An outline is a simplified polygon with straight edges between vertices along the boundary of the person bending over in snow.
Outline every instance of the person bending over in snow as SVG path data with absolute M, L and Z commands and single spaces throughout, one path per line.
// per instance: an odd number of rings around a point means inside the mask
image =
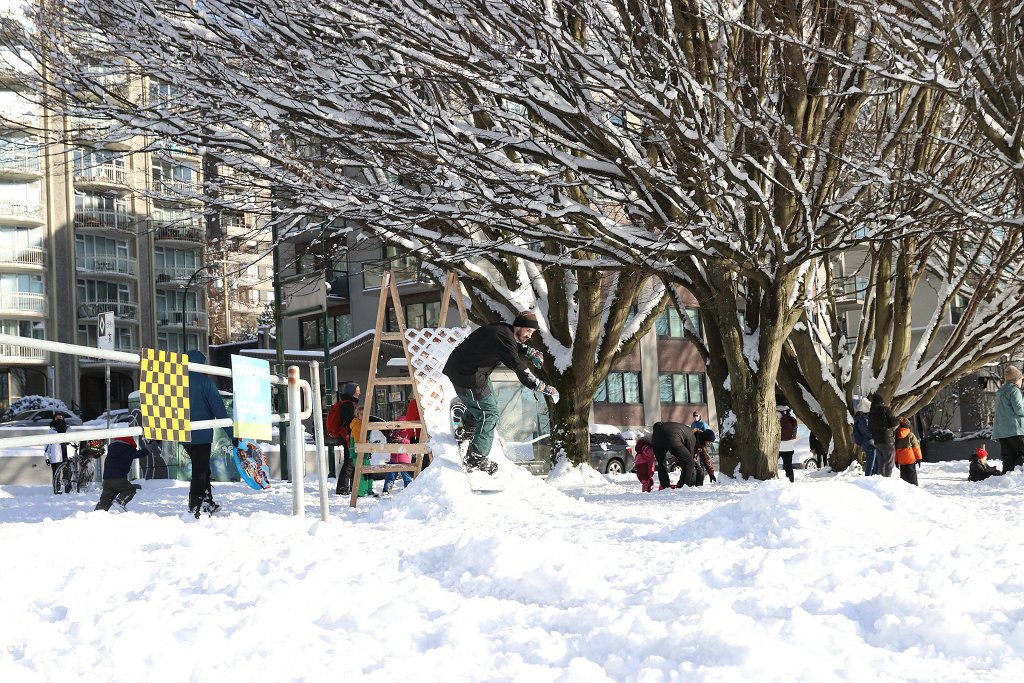
M 489 377 L 501 362 L 515 372 L 521 383 L 529 388 L 542 393 L 556 403 L 560 400 L 558 391 L 537 378 L 523 361 L 524 357 L 539 369 L 542 365 L 542 354 L 535 349 L 528 347 L 527 343 L 538 326 L 537 316 L 533 312 L 523 311 L 518 314 L 512 323 L 495 322 L 476 329 L 452 351 L 443 370 L 454 386 L 456 392 L 476 426 L 475 431 L 464 459 L 464 466 L 493 474 L 498 466 L 488 460 L 499 415 L 499 409 Z
M 988 452 L 983 443 L 971 457 L 969 472 L 969 481 L 975 482 L 984 480 L 991 476 L 999 476 L 1001 473 L 998 468 L 987 463 Z
M 659 491 L 670 487 L 668 471 L 666 464 L 667 453 L 671 452 L 682 469 L 678 485 L 694 486 L 695 480 L 695 463 L 694 456 L 697 446 L 694 432 L 689 426 L 675 422 L 656 422 L 652 427 L 651 442 L 655 457 L 659 481 Z
M 109 445 L 103 466 L 103 486 L 100 499 L 94 510 L 109 511 L 112 503 L 116 502 L 123 511 L 135 495 L 138 487 L 128 480 L 128 473 L 134 459 L 148 455 L 147 451 L 136 447 L 136 441 L 131 437 L 116 437 Z
M 646 436 L 641 436 L 636 440 L 635 447 L 635 472 L 638 479 L 642 485 L 642 492 L 650 492 L 653 488 L 653 477 L 655 466 L 655 459 L 654 452 L 649 440 Z

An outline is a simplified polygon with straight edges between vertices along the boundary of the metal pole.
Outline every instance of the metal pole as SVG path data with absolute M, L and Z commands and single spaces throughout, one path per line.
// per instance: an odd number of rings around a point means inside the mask
M 325 302 L 323 317 L 323 331 L 324 377 L 325 381 L 324 392 L 324 405 L 330 407 L 333 402 L 333 365 L 331 361 L 328 328 L 329 321 L 328 308 Z M 326 244 L 324 228 L 322 225 L 320 246 L 321 264 L 326 279 L 329 271 L 333 276 L 333 267 L 328 270 L 326 266 L 327 262 Z M 332 444 L 328 449 L 330 469 L 334 470 L 334 448 Z M 319 388 L 314 382 L 314 388 Z
M 298 366 L 288 366 L 288 387 L 287 391 L 289 420 L 288 429 L 288 442 L 294 458 L 291 469 L 293 516 L 304 516 L 304 458 L 299 456 L 304 454 L 303 446 L 302 425 L 300 416 L 301 396 L 299 370 Z
M 274 300 L 276 363 L 275 374 L 284 374 L 284 333 L 282 303 L 282 291 L 280 279 L 281 265 L 278 227 L 276 217 L 276 213 L 272 206 L 271 227 L 273 248 L 272 255 Z M 283 479 L 289 478 L 288 455 L 287 439 L 279 437 L 281 475 Z M 278 393 L 278 412 L 283 408 L 281 397 Z
M 190 277 L 183 293 L 181 309 L 182 323 L 182 336 L 180 352 L 183 353 L 187 350 L 186 345 L 187 334 L 186 331 L 186 311 L 187 295 L 191 288 L 196 276 L 206 268 L 206 263 L 194 271 Z
M 110 429 L 111 392 L 111 378 L 109 361 L 104 363 L 105 388 L 106 420 L 106 429 Z M 96 481 L 101 481 L 100 467 L 96 467 Z M 110 438 L 108 437 L 106 450 L 109 451 L 110 443 Z M 133 460 L 134 464 L 138 460 Z
M 310 364 L 310 372 L 311 398 L 316 450 L 316 460 L 321 516 L 322 521 L 329 521 L 329 508 L 327 478 L 326 457 L 324 446 L 323 422 L 319 417 L 322 413 L 322 407 L 319 389 L 319 363 L 313 360 Z

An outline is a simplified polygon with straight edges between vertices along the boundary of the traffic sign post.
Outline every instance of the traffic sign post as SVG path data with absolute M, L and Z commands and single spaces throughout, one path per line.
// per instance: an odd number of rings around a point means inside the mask
M 114 350 L 115 313 L 111 311 L 98 314 L 97 319 L 97 348 L 103 350 Z M 105 395 L 106 428 L 110 429 L 111 378 L 109 361 L 104 361 Z M 107 446 L 109 450 L 110 440 L 107 438 Z M 101 468 L 96 468 L 98 475 Z

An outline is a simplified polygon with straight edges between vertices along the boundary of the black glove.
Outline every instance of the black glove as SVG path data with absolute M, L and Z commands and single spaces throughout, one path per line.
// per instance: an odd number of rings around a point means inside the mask
M 717 483 L 717 479 L 714 473 L 710 473 L 709 475 L 711 483 L 712 482 L 713 482 Z
M 917 468 L 920 468 L 921 464 L 921 461 L 917 461 L 916 464 Z

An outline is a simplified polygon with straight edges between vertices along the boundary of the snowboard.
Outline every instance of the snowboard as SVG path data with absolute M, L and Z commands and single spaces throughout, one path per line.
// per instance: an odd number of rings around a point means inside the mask
M 251 488 L 258 490 L 266 490 L 270 488 L 269 468 L 265 454 L 256 442 L 250 439 L 240 439 L 238 445 L 233 454 L 233 460 L 242 480 Z
M 475 422 L 460 399 L 454 398 L 450 405 L 450 414 L 451 430 L 457 446 L 459 458 L 468 479 L 471 490 L 475 493 L 494 493 L 501 492 L 504 488 L 499 480 L 483 471 L 467 467 L 464 462 L 469 445 L 475 433 Z

